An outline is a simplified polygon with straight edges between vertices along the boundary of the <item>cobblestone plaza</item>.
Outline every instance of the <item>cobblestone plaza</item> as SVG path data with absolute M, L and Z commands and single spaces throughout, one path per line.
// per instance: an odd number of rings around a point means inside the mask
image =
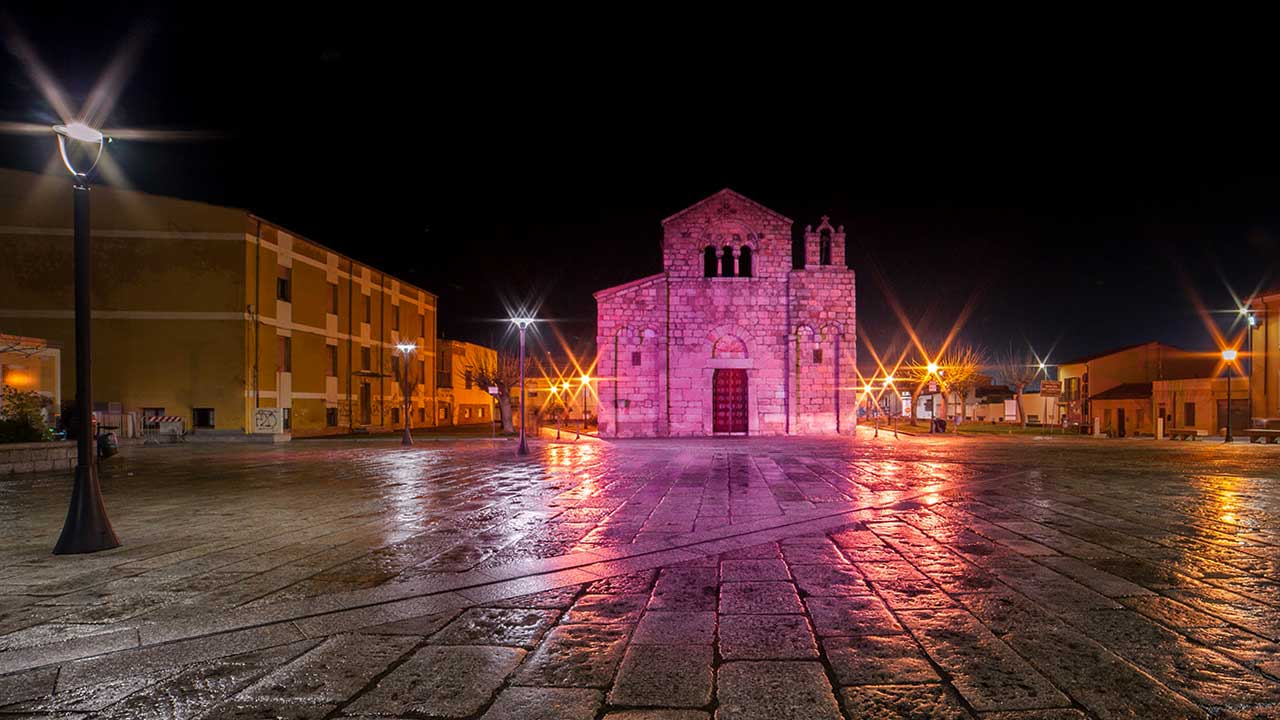
M 106 502 L 124 547 L 94 555 L 51 556 L 70 486 L 64 473 L 0 482 L 0 717 L 102 718 L 609 718 L 613 720 L 736 718 L 1262 718 L 1280 715 L 1278 447 L 1081 439 L 873 437 L 864 430 L 856 437 L 535 442 L 528 459 L 516 459 L 511 442 L 480 440 L 425 441 L 405 450 L 385 440 L 324 440 L 269 446 L 131 448 L 101 468 Z

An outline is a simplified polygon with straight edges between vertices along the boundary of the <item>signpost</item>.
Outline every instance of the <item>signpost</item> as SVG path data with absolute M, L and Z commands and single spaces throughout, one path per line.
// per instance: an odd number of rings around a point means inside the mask
M 1042 425 L 1049 425 L 1047 414 L 1047 400 L 1049 397 L 1058 398 L 1061 394 L 1061 381 L 1057 380 L 1042 380 L 1040 387 L 1040 394 L 1042 398 Z
M 491 438 L 496 441 L 496 423 L 501 419 L 497 417 L 500 413 L 499 404 L 499 390 L 498 386 L 489 386 L 487 389 L 493 400 L 493 405 L 491 409 Z

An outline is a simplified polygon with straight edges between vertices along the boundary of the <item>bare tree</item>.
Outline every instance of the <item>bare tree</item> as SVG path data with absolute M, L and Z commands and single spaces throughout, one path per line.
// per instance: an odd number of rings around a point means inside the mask
M 1026 427 L 1027 419 L 1022 406 L 1022 398 L 1026 388 L 1035 382 L 1039 373 L 1039 366 L 1035 356 L 1028 350 L 1016 351 L 1011 348 L 1008 352 L 1000 357 L 995 364 L 995 369 L 1002 382 L 1012 386 L 1015 390 L 1016 403 L 1018 416 L 1022 427 Z
M 895 380 L 909 388 L 910 397 L 909 418 L 910 424 L 914 425 L 917 419 L 917 403 L 918 397 L 932 376 L 928 370 L 927 362 L 922 356 L 918 356 L 912 363 L 902 365 L 895 373 Z
M 981 371 L 985 363 L 984 353 L 972 346 L 965 345 L 948 350 L 938 362 L 943 391 L 942 396 L 943 417 L 948 417 L 947 404 L 950 393 L 954 393 L 959 397 L 960 410 L 954 424 L 959 425 L 963 419 L 965 410 L 965 402 L 969 391 L 976 387 L 982 378 Z
M 510 433 L 514 431 L 511 402 L 511 389 L 518 387 L 520 379 L 520 365 L 517 357 L 508 353 L 497 353 L 496 358 L 492 356 L 483 356 L 467 362 L 466 369 L 470 371 L 475 381 L 483 387 L 496 387 L 498 391 L 498 403 L 504 433 Z M 528 362 L 526 362 L 526 376 L 528 373 Z

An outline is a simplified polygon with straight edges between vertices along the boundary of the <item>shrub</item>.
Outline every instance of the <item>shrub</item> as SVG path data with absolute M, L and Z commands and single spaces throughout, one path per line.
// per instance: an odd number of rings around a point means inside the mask
M 0 394 L 0 442 L 36 442 L 50 439 L 50 432 L 44 421 L 43 408 L 50 404 L 46 398 L 37 392 L 19 390 L 11 386 L 5 386 Z

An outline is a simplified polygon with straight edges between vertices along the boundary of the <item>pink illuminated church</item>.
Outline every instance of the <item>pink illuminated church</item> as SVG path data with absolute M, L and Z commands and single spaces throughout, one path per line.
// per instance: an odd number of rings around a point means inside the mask
M 663 221 L 663 272 L 597 292 L 598 324 L 599 428 L 603 436 L 693 436 L 723 434 L 853 433 L 857 398 L 856 375 L 855 276 L 845 263 L 845 231 L 823 219 L 817 227 L 805 227 L 803 268 L 792 267 L 792 220 L 727 188 Z

